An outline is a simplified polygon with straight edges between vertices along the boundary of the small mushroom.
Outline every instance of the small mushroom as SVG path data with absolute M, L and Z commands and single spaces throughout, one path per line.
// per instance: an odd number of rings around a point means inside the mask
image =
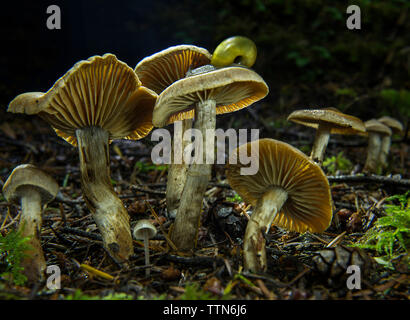
M 52 88 L 46 93 L 25 93 L 18 96 L 9 104 L 8 111 L 16 113 L 37 114 L 50 124 L 58 135 L 74 146 L 78 146 L 83 197 L 102 235 L 104 246 L 113 258 L 119 263 L 127 261 L 133 250 L 128 213 L 123 204 L 116 194 L 111 182 L 110 175 L 109 143 L 114 139 L 140 139 L 146 136 L 152 129 L 152 112 L 157 96 L 155 92 L 143 86 L 132 68 L 117 59 L 115 55 L 107 54 L 103 56 L 94 56 L 84 61 L 79 62 L 54 84 Z
M 365 122 L 365 125 L 368 136 L 368 141 L 367 156 L 364 168 L 363 170 L 366 172 L 375 173 L 379 173 L 380 169 L 380 155 L 381 151 L 382 139 L 386 136 L 391 136 L 392 132 L 389 127 L 374 119 L 372 119 Z
M 379 157 L 379 162 L 383 169 L 387 168 L 388 164 L 388 161 L 387 161 L 390 149 L 391 143 L 391 136 L 389 135 L 384 135 L 381 140 L 381 147 Z M 401 134 L 403 130 L 403 126 L 401 122 L 395 119 L 388 116 L 384 116 L 380 118 L 377 120 L 391 129 L 393 133 L 397 134 Z
M 26 251 L 27 257 L 23 259 L 21 266 L 24 268 L 24 273 L 30 282 L 34 282 L 43 280 L 46 267 L 45 259 L 40 240 L 40 233 L 42 222 L 42 214 L 43 206 L 53 200 L 57 195 L 59 188 L 57 183 L 52 177 L 31 164 L 24 164 L 16 167 L 9 176 L 3 187 L 3 192 L 5 199 L 9 202 L 16 204 L 21 204 L 22 211 L 19 223 L 19 229 L 23 237 L 30 237 L 28 244 L 32 247 Z
M 196 159 L 189 168 L 185 185 L 183 190 L 172 233 L 171 239 L 180 251 L 187 251 L 193 249 L 195 245 L 195 241 L 204 194 L 211 175 L 212 164 L 206 162 L 214 158 L 214 152 L 213 143 L 215 134 L 211 131 L 215 130 L 216 114 L 229 113 L 246 107 L 266 96 L 269 90 L 267 85 L 257 73 L 247 68 L 239 67 L 227 67 L 208 72 L 193 75 L 175 82 L 164 90 L 159 96 L 153 111 L 153 122 L 154 126 L 160 127 L 173 122 L 175 118 L 184 118 L 191 112 L 195 112 L 195 121 L 194 128 L 201 131 L 203 151 L 201 155 L 195 155 Z
M 146 276 L 150 276 L 150 268 L 148 268 L 148 267 L 150 263 L 149 244 L 149 239 L 153 238 L 156 235 L 157 231 L 155 227 L 149 220 L 145 219 L 140 219 L 137 223 L 134 228 L 133 233 L 135 239 L 138 240 L 143 240 L 144 242 L 145 263 L 146 269 Z
M 341 112 L 334 108 L 325 108 L 321 109 L 316 109 L 298 110 L 293 112 L 289 115 L 287 120 L 310 127 L 317 129 L 316 134 L 310 157 L 320 164 L 323 162 L 325 151 L 329 140 L 330 134 L 337 134 L 350 135 L 364 133 L 366 130 L 362 121 L 354 116 L 348 115 Z
M 332 217 L 332 208 L 330 188 L 328 181 L 320 166 L 299 150 L 286 143 L 271 139 L 260 139 L 240 146 L 232 152 L 229 158 L 229 162 L 226 166 L 226 174 L 229 184 L 242 198 L 245 202 L 251 204 L 254 209 L 245 231 L 243 252 L 245 268 L 253 272 L 267 271 L 267 263 L 264 233 L 267 234 L 272 224 L 291 231 L 302 232 L 308 231 L 313 232 L 323 232 L 330 224 Z M 258 172 L 253 175 L 241 175 L 241 169 L 245 166 L 238 161 L 240 153 L 251 154 L 251 150 L 255 148 L 259 152 L 254 156 L 259 164 Z
M 140 61 L 136 66 L 135 71 L 143 85 L 151 89 L 159 94 L 170 85 L 176 81 L 185 78 L 188 71 L 210 63 L 211 55 L 206 49 L 191 45 L 181 45 L 171 47 L 147 57 Z M 171 158 L 174 160 L 176 158 L 181 160 L 179 164 L 173 161 L 169 166 L 166 193 L 166 202 L 169 215 L 175 215 L 178 207 L 186 179 L 188 167 L 186 163 L 184 163 L 183 152 L 185 148 L 190 142 L 183 139 L 184 134 L 188 129 L 192 128 L 192 123 L 193 111 L 188 111 L 186 115 L 186 119 L 182 120 L 182 124 L 179 136 L 172 144 L 171 150 L 172 154 Z M 178 117 L 174 117 L 172 122 L 179 121 Z M 178 134 L 174 131 L 174 135 Z

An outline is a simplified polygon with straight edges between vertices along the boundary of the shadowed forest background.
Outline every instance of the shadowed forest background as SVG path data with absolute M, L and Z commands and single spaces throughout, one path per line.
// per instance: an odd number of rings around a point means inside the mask
M 409 75 L 410 69 L 410 42 L 408 8 L 405 0 L 385 1 L 335 1 L 331 2 L 319 0 L 299 1 L 292 0 L 186 1 L 137 1 L 139 3 L 119 1 L 81 1 L 17 2 L 8 5 L 1 13 L 1 35 L 2 41 L 0 98 L 2 118 L 11 116 L 4 113 L 9 102 L 18 94 L 24 91 L 45 91 L 76 62 L 94 55 L 101 55 L 108 52 L 116 54 L 118 58 L 133 67 L 145 57 L 173 45 L 192 44 L 206 48 L 211 52 L 224 39 L 233 35 L 244 35 L 254 40 L 258 49 L 258 57 L 254 69 L 263 77 L 270 87 L 270 95 L 266 98 L 263 110 L 256 109 L 264 115 L 268 125 L 275 125 L 275 120 L 295 109 L 309 106 L 326 107 L 333 106 L 364 119 L 381 116 L 385 114 L 405 120 L 410 111 Z M 48 30 L 46 26 L 46 7 L 51 4 L 59 4 L 62 14 L 62 30 Z M 362 30 L 348 30 L 346 26 L 346 7 L 353 3 L 361 6 Z M 240 117 L 237 113 L 227 116 Z M 248 112 L 243 110 L 241 116 Z

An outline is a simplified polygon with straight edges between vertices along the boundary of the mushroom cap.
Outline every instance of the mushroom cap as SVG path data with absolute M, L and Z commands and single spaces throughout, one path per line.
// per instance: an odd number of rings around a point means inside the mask
M 226 169 L 226 175 L 230 185 L 246 202 L 251 204 L 255 207 L 258 201 L 270 188 L 281 187 L 287 192 L 288 198 L 274 219 L 273 224 L 292 231 L 303 232 L 307 231 L 316 232 L 322 232 L 329 226 L 332 218 L 332 209 L 330 188 L 327 178 L 319 166 L 300 151 L 289 144 L 272 139 L 260 139 L 240 146 L 231 153 Z M 256 158 L 250 160 L 259 162 L 258 172 L 254 175 L 241 175 L 240 170 L 243 166 L 238 159 L 237 164 L 233 164 L 241 152 L 246 152 L 250 156 L 252 148 L 256 148 L 259 143 L 259 148 Z
M 288 116 L 287 120 L 310 127 L 317 129 L 321 121 L 328 124 L 332 127 L 330 131 L 331 134 L 340 134 L 349 135 L 367 132 L 363 123 L 359 118 L 349 115 L 343 113 L 339 111 L 335 108 L 324 108 L 322 109 L 314 109 L 298 110 L 293 112 Z
M 257 73 L 250 69 L 242 67 L 227 67 L 204 73 L 191 76 L 177 81 L 165 89 L 159 96 L 154 108 L 153 115 L 153 124 L 157 127 L 162 127 L 175 121 L 193 118 L 195 111 L 195 103 L 211 99 L 216 101 L 216 114 L 220 114 L 233 112 L 248 106 L 257 101 L 263 98 L 268 94 L 269 90 L 267 85 L 264 81 Z
M 404 128 L 401 122 L 396 119 L 393 118 L 388 116 L 384 116 L 376 120 L 378 120 L 378 121 L 392 129 L 393 132 L 400 134 L 403 130 Z
M 138 76 L 143 85 L 160 94 L 163 90 L 174 82 L 185 77 L 188 70 L 190 70 L 210 63 L 211 59 L 211 54 L 206 49 L 192 45 L 180 45 L 178 46 L 174 46 L 154 54 L 145 58 L 138 63 L 134 70 Z
M 59 187 L 57 183 L 52 177 L 36 167 L 36 166 L 29 164 L 25 164 L 15 167 L 9 176 L 3 187 L 3 194 L 7 201 L 18 204 L 21 197 L 24 196 L 27 187 L 31 187 L 38 191 L 41 196 L 41 200 L 43 205 L 53 200 L 56 196 L 59 190 Z
M 375 119 L 372 119 L 365 122 L 365 125 L 367 133 L 372 132 L 390 136 L 392 135 L 392 132 L 390 128 L 382 123 Z
M 144 233 L 148 233 L 148 238 L 152 238 L 156 235 L 157 231 L 155 227 L 149 220 L 145 219 L 140 219 L 136 224 L 133 231 L 134 238 L 138 240 L 143 240 L 144 238 Z
M 152 129 L 152 112 L 157 96 L 155 92 L 143 86 L 132 68 L 120 61 L 112 54 L 106 54 L 102 56 L 94 56 L 75 64 L 64 76 L 57 80 L 51 89 L 45 93 L 34 92 L 21 94 L 11 101 L 8 108 L 9 112 L 18 113 L 37 114 L 47 121 L 51 125 L 58 135 L 73 145 L 77 144 L 75 130 L 96 125 L 108 131 L 110 140 L 117 139 L 140 139 L 147 135 Z

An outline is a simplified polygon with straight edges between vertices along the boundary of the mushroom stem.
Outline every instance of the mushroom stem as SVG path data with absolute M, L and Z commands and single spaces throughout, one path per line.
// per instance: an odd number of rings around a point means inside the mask
M 216 101 L 212 100 L 205 100 L 197 104 L 195 110 L 195 123 L 194 128 L 200 130 L 202 135 L 202 144 L 203 148 L 199 151 L 201 154 L 196 156 L 197 161 L 191 164 L 188 170 L 186 181 L 181 197 L 180 205 L 178 209 L 172 233 L 171 239 L 179 250 L 186 251 L 193 249 L 196 243 L 196 238 L 203 201 L 203 197 L 207 187 L 208 182 L 211 176 L 211 172 L 212 164 L 207 163 L 206 159 L 213 158 L 214 152 L 213 144 L 214 134 L 210 134 L 208 130 L 215 130 L 216 120 Z
M 244 264 L 246 269 L 252 272 L 257 272 L 266 271 L 267 267 L 266 248 L 265 250 L 266 241 L 263 234 L 268 232 L 273 221 L 287 199 L 288 195 L 284 189 L 280 187 L 275 187 L 266 192 L 258 202 L 250 219 L 247 225 L 244 238 Z
M 144 230 L 143 233 L 143 238 L 144 236 L 143 242 L 144 240 L 144 245 L 145 263 L 146 268 L 145 270 L 146 276 L 149 277 L 150 275 L 150 268 L 148 267 L 150 263 L 149 243 L 149 235 L 147 230 Z
M 78 144 L 80 162 L 81 180 L 83 193 L 83 197 L 101 233 L 105 247 L 113 258 L 118 262 L 125 262 L 133 252 L 132 241 L 129 222 L 129 215 L 114 190 L 110 180 L 109 141 L 109 133 L 104 129 L 97 127 L 88 127 L 86 128 L 78 129 L 76 133 Z
M 22 259 L 21 265 L 24 269 L 24 273 L 27 277 L 29 281 L 41 281 L 44 277 L 44 271 L 46 268 L 46 263 L 40 240 L 40 234 L 42 222 L 42 218 L 41 197 L 40 193 L 31 187 L 24 187 L 22 191 L 21 205 L 22 211 L 19 225 L 19 229 L 23 237 L 30 237 L 30 240 L 26 243 L 32 247 L 25 252 L 28 256 Z
M 381 144 L 379 156 L 379 160 L 378 158 L 380 164 L 383 169 L 387 168 L 388 164 L 388 160 L 387 162 L 389 151 L 390 151 L 391 141 L 391 136 L 388 135 L 384 135 L 381 139 Z
M 377 173 L 379 165 L 379 156 L 381 148 L 381 139 L 379 134 L 374 132 L 369 132 L 368 135 L 368 141 L 367 156 L 364 168 L 363 170 L 366 172 Z
M 324 154 L 329 141 L 331 126 L 330 126 L 324 122 L 319 122 L 319 124 L 316 133 L 314 143 L 312 149 L 311 155 L 311 159 L 320 164 L 323 162 Z
M 182 120 L 182 128 L 179 130 L 175 127 L 175 131 L 179 132 L 174 132 L 175 137 L 172 142 L 172 157 L 173 161 L 169 167 L 167 184 L 166 195 L 166 200 L 168 213 L 172 215 L 175 214 L 178 208 L 185 183 L 188 170 L 188 165 L 184 163 L 184 159 L 183 155 L 185 148 L 190 142 L 183 139 L 185 131 L 192 128 L 192 119 Z M 174 163 L 177 157 L 179 163 Z

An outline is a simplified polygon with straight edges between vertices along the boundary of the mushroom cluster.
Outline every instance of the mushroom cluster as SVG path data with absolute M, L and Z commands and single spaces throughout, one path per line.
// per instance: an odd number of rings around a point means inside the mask
M 329 226 L 332 218 L 332 209 L 330 189 L 328 181 L 320 166 L 310 159 L 302 152 L 286 143 L 271 139 L 260 139 L 240 146 L 232 152 L 226 170 L 226 174 L 230 185 L 242 198 L 247 203 L 252 204 L 254 210 L 246 228 L 244 239 L 244 260 L 245 268 L 254 272 L 266 271 L 267 265 L 265 246 L 266 239 L 263 234 L 268 232 L 272 224 L 291 231 L 302 232 L 308 231 L 315 232 L 322 232 Z M 254 147 L 258 152 L 255 160 L 259 165 L 259 171 L 254 175 L 241 175 L 241 169 L 245 166 L 238 161 L 241 153 L 250 153 Z
M 126 262 L 133 251 L 132 240 L 128 213 L 115 192 L 110 180 L 110 168 L 109 143 L 115 139 L 140 139 L 146 136 L 152 129 L 152 111 L 158 95 L 153 91 L 143 86 L 132 68 L 120 61 L 111 53 L 103 56 L 93 56 L 87 60 L 78 62 L 45 93 L 39 92 L 22 93 L 9 103 L 8 111 L 14 113 L 37 114 L 51 125 L 57 134 L 72 145 L 78 146 L 83 197 L 102 235 L 104 246 L 113 258 L 119 263 Z
M 166 194 L 167 211 L 176 214 L 170 237 L 178 251 L 191 251 L 195 246 L 204 195 L 208 185 L 215 156 L 214 144 L 217 115 L 236 111 L 247 107 L 264 98 L 269 92 L 268 86 L 260 75 L 251 69 L 258 53 L 255 45 L 249 38 L 238 36 L 225 39 L 211 55 L 206 49 L 191 45 L 174 46 L 142 59 L 133 69 L 112 54 L 91 57 L 77 63 L 46 92 L 31 92 L 20 94 L 9 103 L 8 112 L 37 115 L 49 123 L 59 137 L 78 149 L 83 198 L 102 236 L 104 247 L 115 261 L 126 266 L 133 251 L 133 243 L 128 212 L 111 183 L 109 145 L 115 139 L 141 139 L 147 136 L 154 127 L 163 127 L 179 121 L 182 129 L 178 138 L 171 142 L 172 160 L 181 158 L 181 162 L 172 162 L 169 167 Z M 403 127 L 400 122 L 389 117 L 363 122 L 354 116 L 345 114 L 334 108 L 298 110 L 289 115 L 287 120 L 317 129 L 310 157 L 287 143 L 271 139 L 260 139 L 242 145 L 232 151 L 226 168 L 227 179 L 232 188 L 249 204 L 254 208 L 244 236 L 244 263 L 247 270 L 258 272 L 267 271 L 266 242 L 264 235 L 272 225 L 298 232 L 323 232 L 330 225 L 332 217 L 332 200 L 328 180 L 321 168 L 330 134 L 361 135 L 368 137 L 368 153 L 364 171 L 375 172 L 387 166 L 392 133 L 402 133 Z M 15 167 L 4 185 L 3 193 L 8 202 L 21 205 L 20 229 L 23 235 L 30 237 L 28 257 L 23 263 L 27 277 L 34 281 L 43 279 L 46 264 L 40 241 L 43 206 L 53 200 L 58 192 L 58 184 L 52 177 L 29 163 Z M 146 275 L 150 276 L 149 239 L 155 236 L 156 229 L 149 220 L 140 219 L 133 228 L 133 238 L 144 241 Z M 183 136 L 192 128 L 199 132 L 198 142 L 200 150 L 189 163 L 184 155 L 188 142 Z M 245 165 L 238 161 L 242 152 L 252 155 L 259 168 L 254 175 L 241 174 Z M 255 148 L 257 153 L 249 152 Z
M 195 117 L 194 128 L 200 132 L 202 151 L 189 166 L 183 189 L 180 195 L 180 201 L 173 228 L 171 238 L 180 251 L 188 251 L 194 248 L 204 196 L 211 174 L 211 170 L 214 157 L 214 140 L 217 114 L 230 113 L 246 107 L 263 98 L 268 94 L 268 86 L 258 74 L 245 65 L 230 65 L 219 68 L 208 66 L 192 70 L 186 77 L 175 82 L 160 93 L 153 111 L 153 124 L 157 127 L 162 127 L 173 122 L 175 118 L 180 119 Z M 246 50 L 239 50 L 231 53 L 231 58 L 227 63 L 231 61 L 253 63 L 255 58 L 248 60 L 241 58 L 246 54 Z M 224 42 L 216 49 L 212 59 L 215 60 L 215 53 L 222 52 L 226 57 L 226 52 L 232 52 L 224 46 L 232 47 L 232 39 L 227 42 Z M 248 43 L 249 39 L 241 37 L 239 47 L 241 48 Z M 251 49 L 251 55 L 255 55 L 255 51 Z M 220 65 L 225 63 L 219 62 Z
M 323 162 L 325 151 L 329 140 L 330 134 L 353 135 L 356 134 L 365 133 L 366 129 L 363 123 L 359 118 L 345 114 L 334 108 L 325 108 L 321 109 L 313 109 L 299 110 L 295 111 L 288 116 L 288 120 L 306 126 L 316 128 L 316 134 L 310 157 L 320 164 Z
M 25 275 L 30 282 L 32 282 L 43 279 L 46 263 L 40 240 L 40 232 L 42 224 L 42 215 L 43 207 L 54 199 L 59 191 L 59 187 L 56 181 L 48 174 L 31 164 L 24 164 L 16 167 L 11 173 L 5 183 L 2 190 L 5 198 L 8 202 L 21 205 L 22 212 L 20 217 L 19 226 L 19 230 L 23 237 L 29 237 L 28 245 L 31 247 L 25 253 L 26 256 L 21 263 Z

